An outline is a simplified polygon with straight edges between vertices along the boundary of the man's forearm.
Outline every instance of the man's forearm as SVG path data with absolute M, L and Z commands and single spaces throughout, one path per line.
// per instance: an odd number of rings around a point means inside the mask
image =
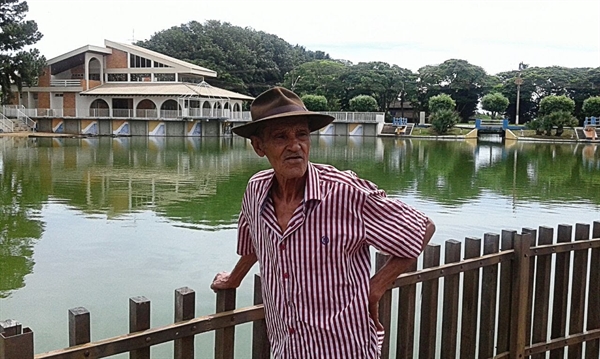
M 211 289 L 216 290 L 214 291 L 220 290 L 238 288 L 241 282 L 255 263 L 256 263 L 257 259 L 256 254 L 251 254 L 240 257 L 234 268 L 231 272 L 221 272 L 216 275 L 211 285 Z
M 233 283 L 237 284 L 236 287 L 238 286 L 245 277 L 249 271 L 257 261 L 256 255 L 254 253 L 249 255 L 245 255 L 240 258 L 236 264 L 236 265 L 230 274 L 230 279 Z

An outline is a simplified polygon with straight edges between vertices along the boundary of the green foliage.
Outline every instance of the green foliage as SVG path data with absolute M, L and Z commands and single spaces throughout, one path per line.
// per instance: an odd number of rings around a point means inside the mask
M 559 96 L 554 95 L 550 95 L 540 100 L 540 108 L 539 113 L 543 116 L 551 114 L 555 112 L 562 112 L 572 114 L 575 108 L 575 102 L 571 99 L 563 95 Z
M 149 40 L 135 43 L 140 46 L 217 71 L 219 76 L 215 78 L 207 78 L 206 81 L 216 86 L 237 92 L 246 93 L 256 96 L 265 90 L 284 81 L 284 76 L 301 64 L 310 61 L 320 59 L 329 59 L 329 55 L 319 51 L 309 51 L 299 45 L 293 46 L 277 36 L 249 28 L 245 28 L 214 20 L 210 20 L 202 24 L 195 21 L 155 33 Z
M 432 114 L 438 112 L 442 110 L 455 110 L 456 106 L 456 102 L 452 98 L 452 97 L 446 94 L 442 94 L 433 96 L 429 99 L 428 103 L 428 107 Z
M 520 88 L 520 118 L 527 121 L 537 117 L 541 99 L 551 95 L 565 95 L 575 101 L 574 116 L 582 117 L 582 109 L 583 101 L 591 96 L 600 96 L 600 68 L 569 68 L 554 66 L 551 67 L 529 67 L 521 71 L 510 71 L 497 74 L 502 84 L 502 92 L 511 102 L 506 112 L 513 118 L 516 113 L 516 100 L 517 86 L 514 81 L 520 76 L 523 82 Z
M 10 101 L 12 95 L 11 86 L 16 85 L 20 93 L 23 84 L 32 85 L 36 80 L 45 65 L 45 58 L 39 54 L 37 49 L 24 50 L 23 48 L 34 44 L 42 38 L 42 34 L 38 30 L 36 22 L 32 20 L 24 20 L 29 7 L 25 1 L 15 0 L 0 0 L 0 103 L 4 104 Z
M 451 96 L 456 102 L 456 108 L 460 115 L 462 121 L 467 122 L 470 117 L 474 114 L 480 99 L 484 93 L 498 82 L 488 75 L 483 68 L 471 64 L 464 60 L 450 59 L 439 65 L 431 66 L 433 65 L 424 66 L 418 70 L 418 99 L 421 109 L 426 110 L 429 98 L 443 93 Z
M 328 108 L 327 103 L 327 99 L 325 96 L 319 95 L 314 95 L 306 94 L 308 95 L 303 95 L 301 98 L 305 105 L 308 110 L 313 111 L 327 111 Z
M 595 97 L 590 97 L 585 100 L 584 101 L 582 107 L 582 112 L 584 116 L 589 117 L 593 116 L 596 117 L 600 117 L 600 96 L 593 96 Z
M 301 64 L 290 72 L 285 74 L 283 82 L 283 86 L 291 89 L 301 96 L 305 94 L 312 94 L 325 96 L 327 100 L 328 111 L 339 111 L 341 108 L 341 101 L 345 90 L 344 85 L 340 80 L 340 78 L 349 66 L 338 61 L 326 60 L 316 60 Z
M 372 112 L 377 111 L 378 105 L 376 99 L 371 96 L 365 95 L 359 95 L 349 100 L 349 105 L 350 111 L 363 112 Z
M 442 135 L 448 132 L 460 119 L 458 113 L 452 109 L 443 108 L 438 110 L 431 115 L 431 121 L 432 127 L 438 134 Z
M 339 80 L 345 85 L 345 91 L 342 101 L 342 108 L 349 108 L 350 100 L 359 95 L 369 95 L 376 99 L 380 111 L 386 112 L 392 102 L 396 101 L 401 95 L 410 99 L 416 92 L 416 76 L 410 70 L 383 62 L 362 62 L 355 65 L 349 66 Z
M 492 113 L 492 119 L 495 119 L 498 114 L 503 114 L 509 104 L 509 100 L 503 94 L 496 92 L 495 93 L 491 93 L 484 96 L 481 101 L 482 107 L 483 109 Z
M 531 121 L 526 124 L 527 128 L 535 130 L 537 135 L 545 134 L 547 136 L 551 136 L 553 128 L 556 128 L 555 136 L 561 136 L 564 131 L 564 127 L 574 127 L 578 124 L 578 120 L 568 111 L 557 110 L 545 115 L 540 118 Z

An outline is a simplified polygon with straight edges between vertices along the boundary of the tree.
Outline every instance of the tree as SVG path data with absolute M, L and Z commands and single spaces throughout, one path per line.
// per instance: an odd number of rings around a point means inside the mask
M 582 109 L 583 115 L 587 117 L 600 117 L 600 96 L 596 96 L 594 97 L 590 97 L 583 102 Z
M 368 95 L 374 98 L 379 106 L 380 111 L 387 112 L 390 104 L 398 99 L 402 92 L 407 90 L 410 82 L 413 81 L 414 75 L 410 70 L 383 62 L 362 62 L 348 67 L 340 80 L 345 86 L 345 95 L 342 101 L 342 108 L 348 108 L 350 100 L 359 95 Z
M 556 66 L 551 67 L 530 67 L 517 71 L 502 72 L 496 75 L 502 84 L 499 91 L 511 100 L 507 112 L 513 120 L 516 113 L 516 96 L 517 88 L 515 81 L 518 76 L 523 80 L 520 89 L 520 118 L 527 122 L 537 117 L 541 99 L 551 95 L 565 95 L 575 101 L 574 115 L 581 118 L 583 101 L 591 96 L 600 96 L 600 68 L 568 68 Z
M 311 61 L 329 59 L 329 55 L 321 51 L 309 51 L 298 45 L 292 45 L 277 36 L 249 28 L 245 28 L 214 20 L 209 20 L 202 24 L 195 21 L 155 33 L 148 41 L 138 41 L 136 45 L 155 51 L 217 71 L 219 77 L 205 79 L 208 83 L 233 91 L 250 94 L 256 96 L 265 90 L 284 81 L 285 74 L 289 73 L 301 64 Z
M 327 99 L 325 96 L 319 95 L 313 95 L 307 94 L 309 95 L 303 95 L 301 98 L 305 105 L 308 110 L 313 111 L 327 111 L 328 107 L 327 106 Z
M 353 98 L 349 101 L 349 107 L 351 111 L 362 112 L 372 112 L 377 111 L 378 105 L 376 99 L 371 96 L 365 95 L 360 95 Z
M 428 102 L 428 107 L 433 114 L 442 110 L 448 110 L 453 111 L 456 107 L 456 102 L 452 98 L 452 97 L 446 94 L 442 94 L 431 97 Z
M 571 99 L 563 95 L 559 96 L 551 95 L 544 98 L 540 101 L 540 108 L 539 113 L 542 115 L 547 115 L 552 113 L 561 111 L 570 114 L 574 111 L 575 107 L 575 102 Z
M 495 119 L 498 114 L 504 113 L 509 104 L 509 100 L 505 96 L 500 93 L 496 92 L 497 93 L 491 93 L 484 96 L 481 101 L 482 107 L 483 109 L 492 113 L 492 119 Z
M 288 88 L 301 96 L 306 94 L 323 95 L 327 100 L 328 110 L 337 111 L 341 110 L 341 100 L 344 94 L 344 85 L 340 80 L 340 78 L 349 66 L 338 61 L 326 60 L 314 60 L 300 65 L 284 75 L 283 86 Z
M 439 134 L 444 134 L 448 132 L 457 123 L 460 118 L 457 112 L 452 109 L 443 108 L 434 112 L 431 116 L 431 123 L 434 130 Z
M 575 102 L 571 99 L 563 95 L 559 96 L 551 95 L 544 98 L 540 101 L 540 108 L 539 112 L 541 116 L 542 114 L 540 127 L 544 128 L 546 132 L 546 135 L 550 136 L 553 127 L 556 127 L 556 136 L 561 136 L 565 126 L 572 127 L 576 126 L 577 120 L 572 114 L 575 108 Z
M 487 74 L 483 68 L 471 64 L 464 60 L 450 59 L 439 65 L 431 66 L 433 65 L 424 66 L 418 70 L 418 99 L 423 110 L 425 110 L 430 97 L 444 93 L 452 96 L 456 103 L 456 108 L 463 122 L 467 122 L 474 113 L 481 97 L 492 86 L 491 77 Z
M 0 102 L 3 104 L 9 102 L 12 97 L 11 85 L 16 85 L 19 92 L 21 91 L 23 83 L 31 86 L 36 80 L 45 65 L 45 58 L 39 54 L 39 50 L 35 49 L 25 50 L 23 48 L 34 44 L 42 38 L 42 34 L 38 30 L 36 22 L 32 20 L 24 20 L 26 14 L 28 10 L 28 6 L 26 1 L 14 0 L 0 0 Z

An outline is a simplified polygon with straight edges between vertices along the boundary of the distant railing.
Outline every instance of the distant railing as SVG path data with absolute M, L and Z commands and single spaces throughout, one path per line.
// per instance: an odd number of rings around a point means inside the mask
M 50 86 L 53 87 L 81 87 L 82 85 L 82 80 L 75 79 L 57 80 L 56 79 L 50 81 Z
M 8 118 L 24 124 L 27 128 L 31 130 L 35 130 L 37 123 L 29 117 L 32 109 L 27 109 L 21 105 L 4 105 L 2 108 L 2 112 L 4 116 Z
M 68 115 L 83 118 L 113 117 L 118 118 L 147 118 L 154 119 L 161 118 L 168 119 L 197 118 L 207 118 L 232 119 L 242 121 L 251 121 L 251 116 L 249 111 L 234 111 L 226 109 L 189 108 L 181 110 L 138 109 L 112 109 L 112 114 L 110 109 L 96 108 L 83 111 L 76 109 Z M 384 113 L 354 112 L 319 112 L 333 116 L 336 122 L 365 123 L 376 123 L 378 116 L 384 116 Z M 62 117 L 67 113 L 62 109 L 26 109 L 22 105 L 20 111 L 31 117 L 49 117 L 53 116 Z
M 2 113 L 0 113 L 0 132 L 5 132 L 9 133 L 14 132 L 14 122 L 8 118 Z
M 599 127 L 600 125 L 600 119 L 596 117 L 592 116 L 593 117 L 586 117 L 584 120 L 583 128 L 584 127 Z
M 358 122 L 362 123 L 369 122 L 377 122 L 377 115 L 384 116 L 383 112 L 379 113 L 375 112 L 320 112 L 320 113 L 333 116 L 337 122 Z
M 90 108 L 89 110 L 88 117 L 98 118 L 103 117 L 110 117 L 110 109 L 106 108 Z
M 576 224 L 574 233 L 572 225 L 559 225 L 555 237 L 553 228 L 542 226 L 538 229 L 524 228 L 520 234 L 513 230 L 503 230 L 501 234 L 487 233 L 482 238 L 465 237 L 463 252 L 461 241 L 449 240 L 445 243 L 444 265 L 441 261 L 441 246 L 436 244 L 427 245 L 421 267 L 398 277 L 379 302 L 379 317 L 387 333 L 382 350 L 382 359 L 390 359 L 393 345 L 396 358 L 413 358 L 417 352 L 421 358 L 545 358 L 548 351 L 551 358 L 564 358 L 566 348 L 570 358 L 598 358 L 600 354 L 600 220 L 592 224 Z M 195 318 L 195 292 L 187 287 L 175 290 L 175 324 L 150 329 L 150 301 L 143 297 L 129 298 L 129 334 L 90 343 L 90 313 L 83 307 L 69 310 L 69 348 L 36 355 L 35 359 L 101 358 L 127 352 L 134 358 L 150 358 L 150 346 L 174 341 L 174 359 L 194 358 L 194 335 L 215 331 L 214 357 L 222 359 L 234 358 L 235 327 L 253 321 L 252 358 L 269 358 L 269 352 L 261 295 L 261 284 L 257 275 L 254 287 L 254 306 L 235 310 L 235 289 L 217 292 L 217 314 Z M 33 331 L 12 320 L 0 322 L 0 359 L 34 359 Z M 387 256 L 377 253 L 376 264 L 377 270 L 386 262 Z M 392 314 L 397 311 L 396 328 L 392 330 Z

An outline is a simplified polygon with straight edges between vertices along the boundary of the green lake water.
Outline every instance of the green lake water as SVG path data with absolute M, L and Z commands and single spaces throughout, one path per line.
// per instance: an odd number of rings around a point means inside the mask
M 239 138 L 42 138 L 32 139 L 0 137 L 0 320 L 13 319 L 34 330 L 36 353 L 62 348 L 68 346 L 68 309 L 83 306 L 91 312 L 92 341 L 128 333 L 128 298 L 141 295 L 151 300 L 152 326 L 166 325 L 173 322 L 174 289 L 186 286 L 196 290 L 197 316 L 214 313 L 215 297 L 208 287 L 216 272 L 231 269 L 235 262 L 236 220 L 246 182 L 255 172 L 269 167 L 267 161 L 256 156 L 247 142 Z M 432 241 L 440 244 L 449 239 L 483 237 L 483 233 L 543 225 L 556 228 L 558 224 L 590 223 L 600 219 L 600 150 L 596 144 L 517 143 L 420 140 L 412 139 L 333 137 L 313 137 L 311 160 L 351 170 L 376 183 L 387 192 L 422 210 L 433 219 L 438 229 Z M 196 337 L 197 358 L 212 358 L 212 334 L 203 334 Z M 249 325 L 238 329 L 237 358 L 249 352 Z M 252 280 L 246 280 L 238 292 L 238 307 L 252 303 Z M 166 343 L 153 349 L 153 358 L 169 358 L 172 346 Z

